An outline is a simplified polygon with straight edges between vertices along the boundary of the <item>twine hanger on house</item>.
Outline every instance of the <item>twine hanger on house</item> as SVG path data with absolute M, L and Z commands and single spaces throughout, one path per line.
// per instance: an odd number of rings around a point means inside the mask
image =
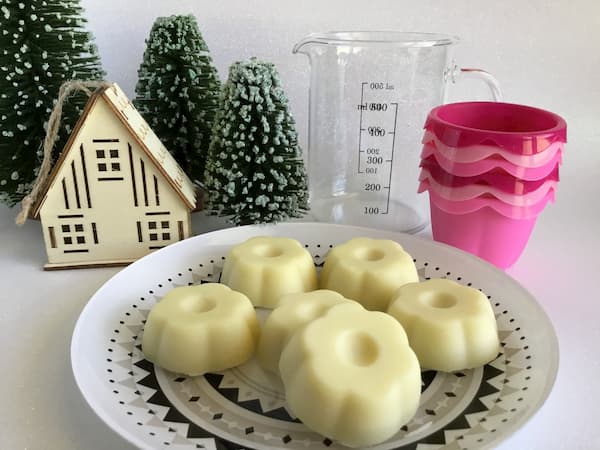
M 61 85 L 56 103 L 49 117 L 46 134 L 43 145 L 43 158 L 38 175 L 29 194 L 24 197 L 21 202 L 21 210 L 15 219 L 15 223 L 20 226 L 24 224 L 29 217 L 31 209 L 38 199 L 37 198 L 49 175 L 52 167 L 52 152 L 60 129 L 63 105 L 68 97 L 78 92 L 84 92 L 90 97 L 96 89 L 102 88 L 110 86 L 110 83 L 103 81 L 90 81 L 70 80 Z

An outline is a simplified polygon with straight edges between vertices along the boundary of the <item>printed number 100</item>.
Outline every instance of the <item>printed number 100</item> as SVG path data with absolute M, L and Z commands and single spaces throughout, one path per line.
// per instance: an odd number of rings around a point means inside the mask
M 377 207 L 369 207 L 365 206 L 364 209 L 364 214 L 367 215 L 372 215 L 379 214 L 379 208 Z

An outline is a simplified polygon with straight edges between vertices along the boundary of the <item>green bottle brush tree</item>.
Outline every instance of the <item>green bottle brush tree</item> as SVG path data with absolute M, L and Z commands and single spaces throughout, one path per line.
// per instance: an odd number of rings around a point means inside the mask
M 104 75 L 92 35 L 85 30 L 86 22 L 79 0 L 0 0 L 0 201 L 11 206 L 20 201 L 30 190 L 37 174 L 43 153 L 42 149 L 48 119 L 62 83 L 68 80 L 101 80 Z M 55 161 L 87 102 L 87 96 L 82 93 L 73 97 L 64 106 L 61 130 L 53 152 Z
M 232 223 L 239 225 L 281 221 L 290 218 L 300 217 L 306 212 L 308 199 L 306 173 L 293 118 L 288 109 L 288 102 L 277 71 L 273 64 L 252 59 L 235 63 L 230 67 L 229 75 L 221 94 L 220 107 L 216 114 L 206 167 L 205 182 L 208 193 L 207 209 L 212 215 L 227 216 Z
M 159 17 L 151 29 L 143 59 L 138 71 L 138 81 L 136 87 L 136 96 L 133 103 L 185 172 L 192 180 L 201 185 L 203 180 L 206 156 L 210 140 L 210 134 L 219 99 L 220 81 L 216 69 L 213 65 L 208 48 L 199 30 L 194 15 Z

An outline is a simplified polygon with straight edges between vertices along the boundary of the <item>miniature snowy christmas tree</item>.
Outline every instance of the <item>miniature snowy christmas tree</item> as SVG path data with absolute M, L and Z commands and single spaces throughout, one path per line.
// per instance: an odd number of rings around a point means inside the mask
M 300 217 L 307 209 L 307 188 L 305 168 L 297 138 L 294 120 L 288 110 L 288 100 L 281 86 L 279 75 L 273 64 L 252 59 L 248 61 L 236 62 L 230 67 L 228 79 L 223 87 L 220 106 L 215 119 L 206 167 L 205 183 L 208 194 L 207 208 L 213 215 L 226 216 L 236 225 L 281 221 L 289 218 Z
M 216 69 L 213 65 L 208 48 L 199 30 L 194 15 L 161 17 L 156 20 L 150 32 L 144 57 L 138 72 L 139 79 L 136 88 L 136 97 L 133 103 L 189 177 L 201 184 L 204 174 L 206 156 L 210 140 L 210 133 L 218 103 L 220 81 Z
M 0 201 L 12 206 L 29 193 L 41 162 L 43 141 L 46 134 L 47 122 L 62 83 L 68 80 L 99 80 L 104 76 L 92 35 L 85 30 L 86 23 L 79 0 L 33 0 L 23 1 L 0 0 Z M 87 100 L 87 96 L 82 93 L 70 99 L 63 109 L 62 127 L 53 152 L 54 161 L 62 149 Z

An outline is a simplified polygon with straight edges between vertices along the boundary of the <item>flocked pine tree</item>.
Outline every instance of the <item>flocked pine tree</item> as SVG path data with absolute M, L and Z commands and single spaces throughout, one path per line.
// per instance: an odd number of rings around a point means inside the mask
M 103 75 L 98 54 L 91 34 L 85 30 L 86 23 L 79 0 L 0 0 L 0 201 L 12 205 L 21 200 L 30 190 L 40 165 L 46 124 L 62 83 L 70 79 L 89 80 L 100 80 Z M 63 147 L 87 100 L 86 94 L 79 94 L 64 104 L 62 126 L 53 153 L 55 159 Z
M 138 80 L 134 104 L 188 176 L 198 183 L 202 182 L 214 115 L 218 105 L 220 82 L 216 69 L 213 65 L 208 48 L 200 32 L 195 18 L 191 15 L 181 16 L 160 17 L 156 20 L 151 30 L 142 62 L 138 71 Z
M 205 177 L 208 194 L 207 209 L 213 214 L 229 217 L 230 221 L 237 225 L 279 221 L 294 217 L 300 217 L 307 209 L 307 188 L 305 168 L 297 138 L 294 120 L 288 109 L 288 100 L 281 86 L 279 75 L 273 64 L 251 59 L 249 61 L 237 62 L 230 67 L 228 79 L 223 87 L 219 109 L 215 118 Z

